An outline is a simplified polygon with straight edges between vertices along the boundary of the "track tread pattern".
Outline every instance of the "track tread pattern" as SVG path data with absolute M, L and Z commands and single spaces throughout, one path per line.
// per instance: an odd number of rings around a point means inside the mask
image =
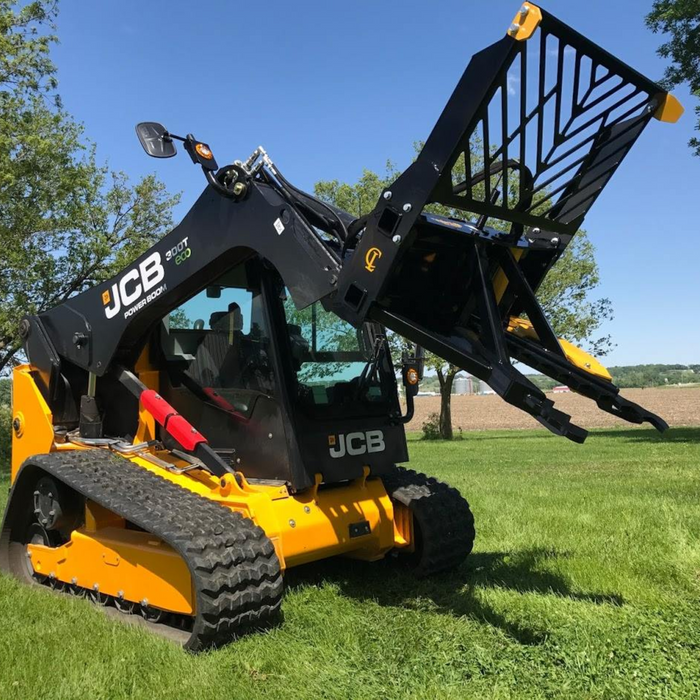
M 94 450 L 69 452 L 34 456 L 29 461 L 83 495 L 165 541 L 183 557 L 191 572 L 196 594 L 196 614 L 191 635 L 185 647 L 193 652 L 220 646 L 247 632 L 268 627 L 279 618 L 283 588 L 282 572 L 273 545 L 262 529 L 247 518 L 111 453 Z
M 420 529 L 420 540 L 417 551 L 408 556 L 415 575 L 421 578 L 454 568 L 460 565 L 472 551 L 475 535 L 474 518 L 468 503 L 456 489 L 443 482 L 413 470 L 397 467 L 395 471 L 382 477 L 386 490 L 392 499 L 409 508 Z

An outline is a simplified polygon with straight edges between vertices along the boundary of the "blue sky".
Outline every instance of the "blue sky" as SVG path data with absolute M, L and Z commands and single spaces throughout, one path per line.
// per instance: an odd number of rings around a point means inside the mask
M 388 158 L 404 169 L 412 157 L 414 141 L 426 138 L 472 54 L 501 37 L 520 4 L 511 0 L 442 0 L 430 3 L 413 0 L 377 0 L 237 3 L 217 0 L 199 3 L 122 0 L 117 3 L 62 0 L 58 32 L 61 42 L 54 52 L 64 104 L 85 126 L 86 135 L 97 144 L 99 157 L 135 178 L 155 170 L 170 190 L 184 193 L 176 218 L 181 218 L 203 188 L 202 174 L 184 157 L 157 162 L 145 157 L 132 130 L 137 121 L 157 120 L 176 133 L 191 132 L 211 145 L 220 163 L 244 157 L 262 143 L 290 180 L 307 190 L 319 179 L 357 180 L 364 168 L 382 171 Z M 653 121 L 590 213 L 584 225 L 597 248 L 602 277 L 600 295 L 612 299 L 616 318 L 603 329 L 618 345 L 606 361 L 609 365 L 654 362 L 700 362 L 700 326 L 695 317 L 700 285 L 697 257 L 700 229 L 696 199 L 699 195 L 700 158 L 693 158 L 686 145 L 693 128 L 693 100 L 684 89 L 675 91 L 687 112 L 676 126 Z M 551 0 L 541 5 L 649 77 L 660 78 L 665 64 L 654 53 L 662 38 L 647 31 L 643 20 L 652 0 L 589 0 L 585 3 Z

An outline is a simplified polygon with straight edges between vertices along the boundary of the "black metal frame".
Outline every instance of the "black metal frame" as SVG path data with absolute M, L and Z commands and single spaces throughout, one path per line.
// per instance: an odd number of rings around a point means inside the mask
M 555 233 L 572 235 L 578 230 L 587 212 L 658 107 L 658 96 L 664 92 L 659 86 L 623 64 L 548 13 L 544 12 L 538 33 L 538 56 L 527 58 L 533 46 L 528 42 L 505 38 L 501 62 L 484 100 L 474 112 L 459 143 L 438 181 L 432 199 L 442 204 L 514 223 Z M 498 204 L 493 202 L 491 177 L 478 177 L 484 173 L 500 173 L 505 183 L 511 183 L 512 170 L 517 170 L 516 197 L 509 197 L 512 187 L 502 186 Z M 529 107 L 528 63 L 538 58 L 536 103 Z M 462 184 L 453 184 L 453 169 L 460 158 L 464 158 L 466 178 Z M 510 92 L 516 93 L 518 120 L 515 129 L 509 128 Z M 471 162 L 474 138 L 480 132 L 482 136 L 479 145 L 481 163 L 476 169 Z M 483 194 L 477 196 L 473 185 L 483 180 Z M 565 77 L 567 62 L 572 64 L 573 76 Z M 547 59 L 554 53 L 555 65 Z M 492 119 L 494 108 L 500 118 Z M 548 108 L 553 111 L 548 121 Z
M 390 328 L 488 383 L 503 399 L 531 415 L 553 432 L 580 443 L 587 435 L 586 431 L 571 423 L 568 415 L 554 409 L 552 401 L 511 363 L 519 361 L 569 386 L 574 390 L 594 400 L 602 410 L 634 423 L 648 422 L 661 431 L 669 427 L 660 417 L 619 396 L 619 390 L 612 382 L 599 378 L 569 362 L 518 262 L 507 245 L 486 243 L 480 236 L 466 237 L 449 232 L 460 237 L 461 246 L 471 250 L 472 265 L 465 281 L 467 302 L 455 315 L 456 320 L 447 334 L 424 317 L 418 321 L 391 309 L 397 305 L 389 292 L 387 305 L 373 307 L 371 316 Z M 522 338 L 506 330 L 510 317 L 508 310 L 513 302 L 508 300 L 516 299 L 532 325 L 538 341 Z M 499 302 L 493 283 L 493 270 L 502 270 L 507 277 L 508 293 Z
M 426 205 L 439 204 L 465 214 L 481 214 L 480 229 L 491 219 L 507 223 L 511 245 L 549 249 L 550 263 L 528 270 L 528 281 L 535 290 L 551 266 L 562 253 L 582 223 L 585 216 L 666 95 L 666 91 L 542 9 L 542 20 L 534 38 L 521 42 L 508 35 L 475 55 L 471 60 L 415 162 L 385 192 L 369 217 L 352 263 L 343 267 L 335 307 L 339 314 L 356 323 L 384 293 L 388 274 L 369 274 L 363 269 L 366 252 L 375 247 L 382 251 L 382 270 L 387 272 L 410 244 L 412 231 Z M 532 95 L 528 90 L 528 51 L 533 42 L 540 42 L 536 104 L 528 108 Z M 518 89 L 518 125 L 509 129 L 509 77 L 516 71 Z M 481 163 L 472 165 L 470 144 L 481 133 Z M 454 183 L 454 169 L 461 158 L 465 168 L 465 182 Z M 556 67 L 547 66 L 550 41 L 556 41 Z M 562 79 L 566 62 L 574 64 L 569 82 Z M 497 176 L 506 181 L 497 194 L 492 178 Z M 490 128 L 496 114 L 501 128 Z M 559 164 L 558 177 L 553 181 L 552 171 Z M 482 183 L 484 191 L 477 196 L 476 185 Z M 555 74 L 548 88 L 550 71 Z M 534 127 L 534 139 L 528 136 Z
M 569 364 L 534 294 L 545 275 L 566 249 L 589 209 L 666 96 L 666 91 L 543 10 L 537 34 L 526 42 L 507 35 L 473 57 L 415 162 L 385 190 L 373 212 L 366 219 L 352 258 L 344 264 L 332 308 L 355 325 L 367 317 L 375 319 L 485 381 L 506 400 L 534 416 L 553 431 L 581 441 L 586 433 L 570 423 L 568 416 L 552 410 L 551 402 L 511 364 L 519 359 L 594 399 L 601 408 L 635 422 L 646 420 L 663 430 L 663 420 L 620 398 L 617 387 Z M 443 242 L 451 235 L 455 254 L 464 255 L 463 282 L 469 298 L 447 332 L 425 317 L 418 321 L 410 308 L 397 312 L 396 281 L 427 229 L 441 232 Z M 506 331 L 511 317 L 527 314 L 540 343 L 518 339 Z M 539 53 L 536 91 L 529 90 L 527 82 L 533 41 Z M 509 78 L 516 76 L 517 124 L 510 127 Z M 449 208 L 457 219 L 430 214 L 424 209 L 433 203 Z M 494 293 L 494 279 L 505 273 L 508 283 L 501 297 Z M 365 260 L 372 248 L 382 253 L 371 271 Z M 481 136 L 479 164 L 471 163 L 476 134 Z M 464 182 L 455 182 L 455 167 L 462 159 Z M 573 66 L 568 84 L 564 78 L 566 62 Z M 473 224 L 462 219 L 470 214 L 479 215 Z
M 170 311 L 201 290 L 238 261 L 255 254 L 267 259 L 282 275 L 295 303 L 301 308 L 331 293 L 340 269 L 340 256 L 277 190 L 261 182 L 253 182 L 246 200 L 238 202 L 222 197 L 211 186 L 206 189 L 180 224 L 116 277 L 74 297 L 60 305 L 35 317 L 27 317 L 29 330 L 25 343 L 29 356 L 51 375 L 44 380 L 44 390 L 51 396 L 50 385 L 55 382 L 61 358 L 101 377 L 107 372 L 115 358 L 132 363 L 151 329 Z M 163 284 L 167 287 L 156 299 L 126 318 L 121 312 L 111 319 L 106 318 L 102 298 L 126 275 L 135 274 L 141 264 L 157 252 L 164 270 Z M 192 254 L 179 264 L 167 259 L 167 253 L 187 238 Z M 54 366 L 43 356 L 51 353 L 40 348 L 46 341 L 54 348 Z M 284 231 L 278 235 L 274 225 L 277 220 L 284 223 Z

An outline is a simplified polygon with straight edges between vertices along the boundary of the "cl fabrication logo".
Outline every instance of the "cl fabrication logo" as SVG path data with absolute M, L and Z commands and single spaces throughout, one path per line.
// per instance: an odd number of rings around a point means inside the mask
M 329 451 L 331 458 L 340 458 L 346 455 L 355 456 L 371 453 L 381 452 L 385 450 L 384 436 L 382 430 L 374 430 L 365 432 L 354 432 L 346 435 L 342 434 L 328 436 Z
M 166 290 L 166 285 L 162 284 L 156 288 L 162 281 L 165 275 L 159 252 L 154 252 L 146 258 L 135 268 L 128 271 L 113 285 L 102 293 L 102 300 L 106 317 L 110 319 L 116 316 L 124 308 L 124 319 L 135 313 Z
M 371 247 L 367 252 L 365 256 L 365 269 L 370 272 L 374 272 L 376 268 L 376 261 L 382 257 L 382 253 L 381 250 L 375 247 Z

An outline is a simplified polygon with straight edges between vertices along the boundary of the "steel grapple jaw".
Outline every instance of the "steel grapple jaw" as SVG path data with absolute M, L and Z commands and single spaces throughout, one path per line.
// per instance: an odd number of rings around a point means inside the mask
M 652 118 L 674 122 L 683 110 L 672 95 L 532 3 L 524 3 L 503 38 L 474 56 L 414 163 L 386 189 L 372 213 L 354 224 L 331 308 L 354 325 L 371 318 L 487 382 L 505 400 L 530 414 L 552 431 L 581 443 L 587 435 L 513 364 L 522 362 L 594 400 L 600 408 L 633 423 L 649 422 L 661 431 L 668 427 L 661 418 L 622 398 L 606 370 L 588 355 L 556 337 L 537 298 L 537 289 L 571 242 L 595 200 Z

